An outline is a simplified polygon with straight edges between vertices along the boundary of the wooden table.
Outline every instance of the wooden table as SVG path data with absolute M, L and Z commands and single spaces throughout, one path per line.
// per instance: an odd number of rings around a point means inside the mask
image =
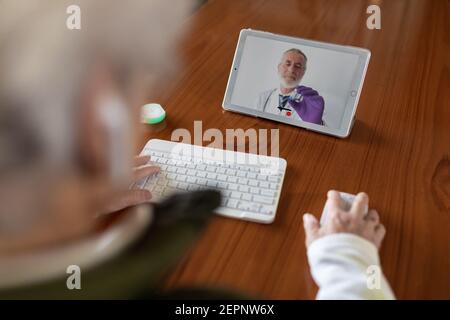
M 184 285 L 205 285 L 230 287 L 252 295 L 272 299 L 313 299 L 317 289 L 310 275 L 305 252 L 302 214 L 309 211 L 319 217 L 323 207 L 327 190 L 332 188 L 352 193 L 365 190 L 370 196 L 370 204 L 379 211 L 388 232 L 381 251 L 383 269 L 399 299 L 450 298 L 450 2 L 443 0 L 413 0 L 377 1 L 341 0 L 337 1 L 251 0 L 211 0 L 189 18 L 189 29 L 180 47 L 181 58 L 173 82 L 151 98 L 164 104 L 168 112 L 167 127 L 159 133 L 143 133 L 143 142 L 152 137 L 170 139 L 172 131 L 177 128 L 193 129 L 193 120 L 203 120 L 203 129 L 217 128 L 224 132 L 226 128 L 280 128 L 280 155 L 289 163 L 275 223 L 264 225 L 219 217 L 215 217 L 198 242 L 168 279 L 165 287 L 172 288 Z M 372 56 L 357 113 L 357 119 L 350 138 L 340 139 L 269 121 L 222 111 L 221 105 L 239 31 L 247 27 L 300 37 L 368 48 Z M 382 30 L 366 29 L 366 8 L 371 2 L 381 5 Z

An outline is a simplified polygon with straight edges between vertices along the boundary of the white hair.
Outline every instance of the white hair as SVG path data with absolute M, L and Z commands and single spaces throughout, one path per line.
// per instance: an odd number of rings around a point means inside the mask
M 289 49 L 283 52 L 282 57 L 281 55 L 280 63 L 284 62 L 283 61 L 284 56 L 288 53 L 293 52 L 298 54 L 304 57 L 305 61 L 306 64 L 307 60 L 308 60 L 306 55 L 299 49 L 295 48 L 290 48 L 292 49 Z
M 17 144 L 19 135 L 32 151 L 34 145 L 40 157 L 45 157 L 45 162 L 66 163 L 72 155 L 74 131 L 77 108 L 77 99 L 82 82 L 93 62 L 101 56 L 113 63 L 120 70 L 131 72 L 137 69 L 153 72 L 165 67 L 167 56 L 171 53 L 181 25 L 192 2 L 184 0 L 131 0 L 127 1 L 113 0 L 77 0 L 76 4 L 81 8 L 81 30 L 70 30 L 66 27 L 67 7 L 74 4 L 74 0 L 0 0 L 0 121 L 9 125 L 0 129 L 0 174 L 2 164 L 7 164 L 15 161 L 13 148 L 16 152 L 23 152 L 26 148 Z M 16 135 L 5 127 L 16 128 Z

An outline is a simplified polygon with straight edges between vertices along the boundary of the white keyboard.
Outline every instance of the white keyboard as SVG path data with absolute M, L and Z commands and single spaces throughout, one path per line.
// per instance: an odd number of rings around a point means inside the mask
M 286 169 L 286 160 L 279 158 L 225 150 L 198 146 L 155 139 L 151 139 L 140 154 L 152 156 L 150 162 L 160 167 L 161 171 L 156 175 L 145 178 L 130 187 L 132 188 L 147 189 L 153 193 L 152 201 L 157 202 L 174 193 L 205 189 L 215 189 L 220 191 L 222 195 L 222 202 L 216 213 L 225 216 L 263 223 L 270 223 L 274 221 Z

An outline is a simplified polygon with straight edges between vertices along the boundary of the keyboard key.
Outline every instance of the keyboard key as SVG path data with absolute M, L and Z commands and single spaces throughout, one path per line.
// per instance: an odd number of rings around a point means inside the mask
M 252 195 L 248 193 L 244 193 L 242 196 L 242 199 L 247 201 L 251 201 L 252 199 Z
M 244 192 L 249 192 L 250 188 L 249 187 L 244 185 L 240 185 L 238 188 L 239 191 Z
M 278 190 L 278 184 L 276 183 L 270 183 L 270 189 L 274 190 Z
M 267 176 L 266 175 L 258 174 L 257 177 L 258 180 L 263 180 L 263 181 L 267 180 Z
M 259 188 L 251 187 L 250 190 L 251 193 L 254 194 L 259 194 L 260 190 Z
M 167 179 L 163 178 L 161 178 L 157 180 L 156 184 L 161 186 L 165 186 L 167 183 L 168 182 Z
M 188 191 L 194 191 L 199 190 L 199 186 L 194 184 L 190 184 L 188 187 Z
M 161 171 L 155 175 L 158 179 L 163 178 L 167 178 L 167 174 L 170 174 L 167 172 Z
M 170 174 L 167 174 L 167 179 L 174 180 L 178 179 L 177 178 L 177 174 L 172 173 L 168 173 Z
M 176 166 L 179 167 L 183 168 L 187 165 L 186 162 L 182 161 L 183 160 L 179 160 L 177 161 L 176 162 Z
M 233 183 L 237 183 L 238 179 L 237 177 L 233 176 L 228 176 L 228 177 L 227 181 Z
M 202 171 L 197 171 L 196 175 L 197 177 L 206 178 L 207 174 L 206 172 Z
M 223 174 L 219 174 L 217 177 L 218 180 L 223 181 L 227 181 L 227 176 Z
M 274 175 L 270 176 L 269 175 L 268 180 L 271 182 L 275 182 L 275 183 L 279 182 L 279 178 L 276 176 L 272 176 Z
M 273 208 L 271 206 L 267 206 L 263 205 L 260 207 L 260 211 L 259 211 L 261 214 L 272 215 L 274 212 Z
M 197 183 L 197 178 L 189 176 L 186 180 L 187 183 L 193 184 Z
M 178 183 L 178 189 L 184 190 L 188 190 L 188 186 L 190 186 L 186 183 Z
M 152 191 L 154 193 L 158 195 L 162 194 L 164 190 L 164 187 L 160 186 L 156 186 Z
M 239 178 L 238 180 L 238 184 L 247 185 L 249 181 L 248 179 L 244 178 Z
M 177 181 L 181 182 L 185 182 L 187 178 L 187 176 L 185 175 L 177 175 L 176 178 Z
M 250 172 L 247 174 L 247 178 L 254 179 L 258 178 L 257 177 L 257 174 L 252 172 Z
M 240 201 L 238 205 L 238 209 L 245 211 L 250 211 L 251 205 L 251 203 L 250 202 Z
M 259 181 L 253 180 L 249 180 L 248 185 L 253 187 L 257 187 L 259 183 L 257 182 Z
M 222 195 L 223 197 L 227 197 L 227 198 L 231 196 L 231 191 L 227 190 L 221 190 Z
M 226 169 L 224 168 L 219 168 L 215 171 L 219 174 L 225 174 L 226 173 Z
M 269 188 L 269 182 L 263 181 L 261 181 L 259 185 L 260 187 L 265 188 Z
M 236 175 L 236 170 L 232 169 L 226 169 L 226 174 L 228 175 L 232 175 L 232 176 Z
M 213 180 L 208 180 L 207 182 L 207 186 L 212 187 L 217 187 L 217 182 Z
M 250 210 L 253 212 L 258 213 L 260 212 L 261 205 L 257 203 L 252 203 Z
M 261 196 L 254 195 L 256 196 L 253 196 L 253 201 L 272 205 L 274 201 L 273 198 Z
M 262 189 L 261 191 L 261 195 L 273 198 L 276 196 L 277 192 L 272 190 L 266 190 Z
M 242 194 L 241 192 L 233 191 L 235 192 L 231 192 L 231 198 L 240 199 L 242 195 Z
M 169 181 L 167 185 L 168 187 L 177 188 L 178 184 L 178 182 L 174 181 Z
M 175 193 L 179 191 L 175 188 L 167 187 L 164 190 L 164 196 L 170 195 Z
M 223 189 L 227 189 L 228 185 L 227 183 L 223 182 L 218 182 L 218 188 Z
M 216 179 L 217 178 L 217 174 L 213 173 L 208 173 L 207 176 L 208 179 Z
M 239 201 L 234 199 L 229 199 L 227 205 L 230 208 L 237 208 Z
M 238 190 L 238 186 L 237 184 L 229 183 L 228 188 L 230 190 L 234 191 Z

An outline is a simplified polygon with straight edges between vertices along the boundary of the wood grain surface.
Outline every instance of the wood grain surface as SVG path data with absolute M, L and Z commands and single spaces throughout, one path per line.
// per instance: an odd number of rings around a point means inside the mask
M 168 113 L 166 127 L 158 132 L 145 130 L 142 135 L 142 144 L 150 138 L 170 139 L 175 128 L 186 128 L 192 131 L 194 120 L 202 120 L 203 129 L 217 128 L 224 132 L 228 128 L 280 129 L 280 156 L 288 161 L 287 173 L 275 222 L 269 226 L 215 216 L 197 243 L 168 278 L 165 288 L 196 285 L 228 287 L 254 296 L 272 299 L 313 299 L 317 289 L 310 275 L 305 252 L 302 214 L 308 211 L 320 217 L 328 189 L 335 189 L 352 193 L 363 191 L 369 193 L 371 206 L 379 211 L 387 233 L 381 252 L 382 267 L 398 299 L 450 299 L 450 2 L 445 0 L 392 0 L 388 1 L 334 0 L 297 1 L 293 0 L 211 0 L 187 19 L 185 36 L 179 48 L 180 60 L 171 83 L 148 98 L 163 103 Z M 274 122 L 222 111 L 221 105 L 239 32 L 243 27 L 323 41 L 369 48 L 372 56 L 357 112 L 357 120 L 349 139 L 339 139 Z M 366 9 L 371 3 L 381 6 L 382 30 L 366 29 Z

